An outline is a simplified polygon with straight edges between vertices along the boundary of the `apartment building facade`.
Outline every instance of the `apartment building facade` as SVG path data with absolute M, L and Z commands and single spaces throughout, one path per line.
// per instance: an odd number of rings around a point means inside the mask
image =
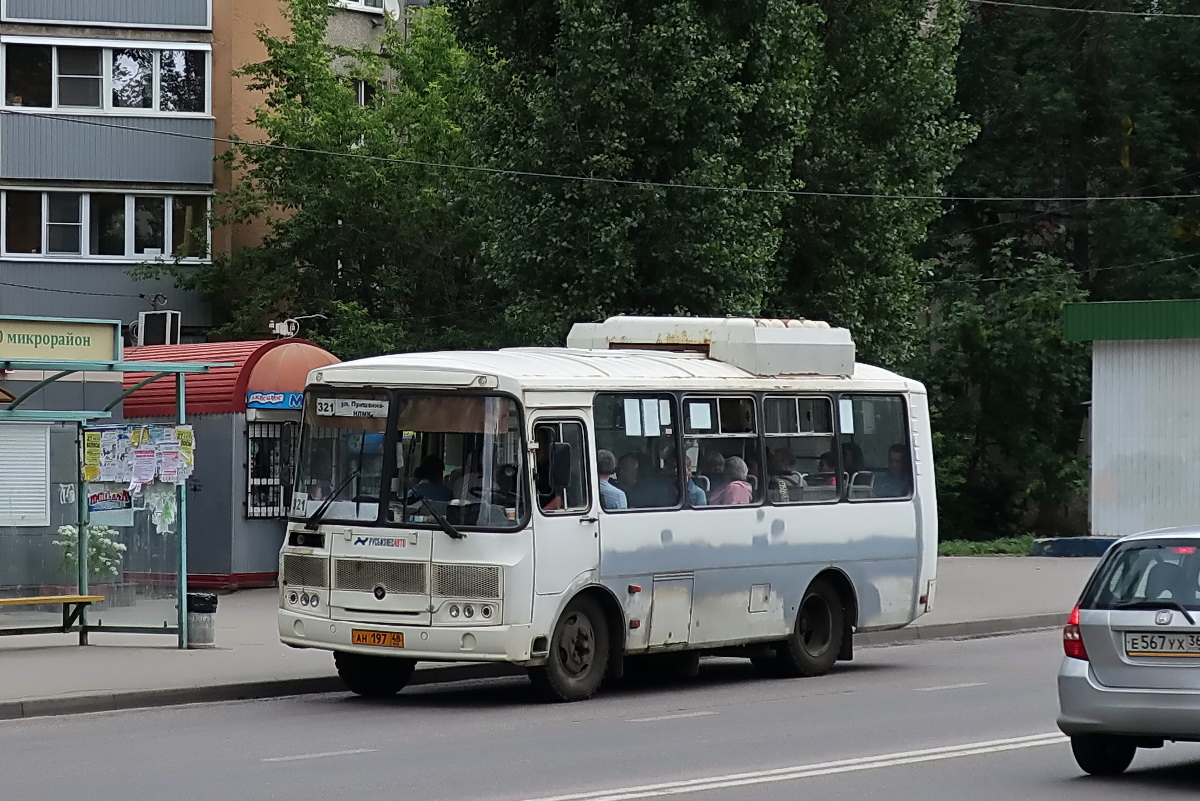
M 266 56 L 255 32 L 262 27 L 279 36 L 287 30 L 278 0 L 0 0 L 0 314 L 117 319 L 128 325 L 144 310 L 169 309 L 180 311 L 184 341 L 200 341 L 214 321 L 203 296 L 177 288 L 171 279 L 136 280 L 128 274 L 135 266 L 160 259 L 202 265 L 209 256 L 259 241 L 261 228 L 209 231 L 206 220 L 214 192 L 229 188 L 233 178 L 213 159 L 227 148 L 231 134 L 254 140 L 260 134 L 247 123 L 259 98 L 230 72 Z M 383 33 L 382 14 L 401 15 L 404 0 L 338 0 L 329 30 L 331 43 L 359 45 L 375 42 Z

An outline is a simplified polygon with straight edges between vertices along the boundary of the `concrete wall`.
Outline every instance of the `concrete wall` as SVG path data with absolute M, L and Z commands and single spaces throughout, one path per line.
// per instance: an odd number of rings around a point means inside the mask
M 1196 456 L 1200 451 L 1200 340 L 1145 340 L 1137 341 L 1096 341 L 1093 346 L 1090 521 L 1093 535 L 1124 535 L 1155 528 L 1194 524 L 1200 520 L 1200 493 L 1196 493 L 1197 473 Z

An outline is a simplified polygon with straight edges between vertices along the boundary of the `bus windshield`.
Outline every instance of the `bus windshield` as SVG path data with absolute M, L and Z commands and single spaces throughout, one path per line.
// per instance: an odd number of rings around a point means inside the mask
M 305 403 L 301 451 L 291 506 L 292 516 L 308 518 L 321 509 L 323 518 L 361 522 L 378 521 L 383 487 L 383 458 L 390 404 L 388 394 L 366 391 L 342 394 L 327 392 L 311 393 Z
M 306 399 L 300 456 L 291 507 L 292 517 L 425 527 L 438 526 L 437 515 L 459 528 L 513 529 L 522 524 L 528 510 L 519 407 L 507 397 L 471 394 L 386 392 L 375 390 L 315 390 Z M 388 443 L 394 443 L 394 459 L 385 461 Z M 385 481 L 385 469 L 394 471 Z
M 468 396 L 403 394 L 396 401 L 397 450 L 396 465 L 400 479 L 389 504 L 390 522 L 432 526 L 436 521 L 434 511 L 455 526 L 509 529 L 519 526 L 527 509 L 519 412 L 516 402 L 505 397 L 476 395 Z

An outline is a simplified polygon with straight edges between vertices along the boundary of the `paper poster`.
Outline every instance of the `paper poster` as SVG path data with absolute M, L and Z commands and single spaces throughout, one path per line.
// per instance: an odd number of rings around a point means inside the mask
M 624 410 L 625 432 L 626 436 L 631 437 L 641 436 L 643 432 L 640 405 L 638 399 L 634 398 L 626 398 L 624 401 Z
M 95 525 L 126 527 L 134 525 L 134 514 L 132 496 L 128 489 L 120 484 L 97 483 L 86 486 L 90 522 Z
M 100 475 L 101 455 L 101 433 L 97 431 L 84 431 L 84 438 L 83 476 L 85 481 L 93 481 L 98 479 Z
M 160 480 L 165 483 L 181 483 L 180 472 L 181 461 L 180 452 L 177 447 L 163 447 L 159 453 L 160 460 L 159 469 Z
M 133 450 L 133 470 L 131 483 L 146 484 L 154 481 L 158 460 L 158 451 L 152 447 L 140 447 Z

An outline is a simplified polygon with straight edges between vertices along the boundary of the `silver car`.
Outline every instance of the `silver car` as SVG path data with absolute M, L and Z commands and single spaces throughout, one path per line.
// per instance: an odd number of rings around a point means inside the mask
M 1059 728 L 1071 738 L 1072 751 L 1079 766 L 1090 775 L 1116 775 L 1128 768 L 1138 748 L 1161 748 L 1165 740 L 1200 742 L 1200 527 L 1152 531 L 1123 538 L 1113 545 L 1095 569 L 1063 631 L 1064 658 L 1058 676 Z

